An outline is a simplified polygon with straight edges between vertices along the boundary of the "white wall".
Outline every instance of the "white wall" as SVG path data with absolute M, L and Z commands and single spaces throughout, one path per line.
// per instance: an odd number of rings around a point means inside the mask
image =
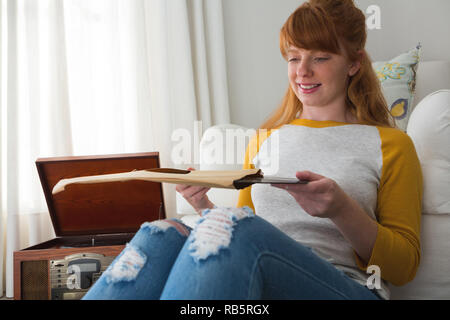
M 280 53 L 278 39 L 279 31 L 287 18 L 304 1 L 298 0 L 223 0 L 228 77 L 232 123 L 251 127 L 258 127 L 269 114 L 277 107 L 287 87 L 287 66 Z M 378 5 L 381 10 L 381 30 L 369 30 L 368 36 L 367 49 L 373 60 L 384 60 L 389 59 L 416 46 L 419 41 L 422 45 L 422 60 L 450 60 L 450 0 L 355 0 L 357 6 L 365 12 L 370 5 Z

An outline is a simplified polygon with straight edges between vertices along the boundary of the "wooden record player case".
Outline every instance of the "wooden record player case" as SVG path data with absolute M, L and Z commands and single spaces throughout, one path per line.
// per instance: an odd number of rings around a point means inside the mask
M 47 158 L 37 159 L 36 164 L 54 229 L 57 238 L 14 252 L 14 299 L 52 299 L 52 281 L 50 275 L 50 264 L 57 260 L 73 255 L 101 255 L 107 257 L 116 257 L 135 234 L 143 222 L 166 218 L 161 183 L 144 181 L 132 181 L 77 185 L 68 186 L 64 192 L 52 195 L 53 186 L 61 179 L 83 176 L 118 173 L 159 167 L 159 152 L 100 156 Z

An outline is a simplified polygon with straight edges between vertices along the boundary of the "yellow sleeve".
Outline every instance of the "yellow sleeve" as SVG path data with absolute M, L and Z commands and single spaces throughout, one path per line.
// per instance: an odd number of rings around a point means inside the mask
M 421 167 L 412 141 L 408 135 L 396 129 L 388 128 L 379 128 L 383 158 L 383 163 L 379 188 L 376 213 L 378 222 L 378 233 L 371 257 L 367 265 L 355 254 L 358 267 L 366 271 L 368 265 L 376 265 L 380 267 L 381 277 L 385 280 L 397 286 L 403 285 L 412 280 L 415 276 L 420 260 L 420 229 L 423 185 Z
M 251 197 L 251 186 L 248 187 L 240 190 L 239 193 L 237 206 L 238 208 L 246 206 L 251 207 L 254 213 L 255 211 L 255 210 Z
M 255 167 L 252 161 L 257 154 L 262 143 L 269 137 L 273 130 L 260 129 L 256 134 L 250 141 L 247 147 L 244 160 L 243 169 L 254 169 Z M 252 201 L 251 194 L 251 186 L 240 190 L 238 199 L 237 208 L 241 207 L 246 206 L 250 207 L 256 214 L 254 206 Z

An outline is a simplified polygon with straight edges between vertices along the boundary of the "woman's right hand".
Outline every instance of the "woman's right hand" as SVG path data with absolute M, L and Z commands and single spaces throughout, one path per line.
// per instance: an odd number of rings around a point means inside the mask
M 215 206 L 208 198 L 206 194 L 211 188 L 205 187 L 188 185 L 176 184 L 176 191 L 180 193 L 199 214 L 203 209 L 212 208 Z M 193 168 L 186 169 L 191 171 L 196 170 Z

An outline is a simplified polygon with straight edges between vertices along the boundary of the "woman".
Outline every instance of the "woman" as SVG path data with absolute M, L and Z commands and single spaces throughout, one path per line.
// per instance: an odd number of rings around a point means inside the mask
M 288 64 L 289 88 L 280 106 L 261 128 L 269 130 L 267 135 L 258 135 L 251 141 L 246 154 L 244 168 L 261 168 L 263 172 L 274 169 L 269 146 L 276 146 L 277 164 L 276 175 L 308 180 L 307 184 L 254 185 L 241 191 L 237 208 L 216 208 L 207 196 L 207 188 L 178 185 L 177 190 L 204 216 L 193 231 L 174 219 L 145 224 L 122 253 L 84 298 L 204 299 L 389 299 L 387 284 L 403 285 L 414 278 L 420 259 L 419 233 L 422 186 L 420 167 L 414 147 L 407 135 L 395 128 L 365 49 L 366 35 L 364 14 L 349 0 L 311 0 L 301 6 L 288 18 L 280 33 L 280 49 Z M 365 270 L 377 270 L 374 276 Z

